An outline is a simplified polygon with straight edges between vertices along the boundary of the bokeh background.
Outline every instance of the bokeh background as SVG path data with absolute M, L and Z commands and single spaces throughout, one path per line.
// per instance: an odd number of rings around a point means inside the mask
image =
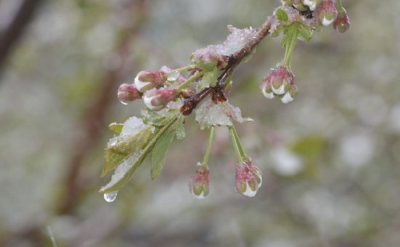
M 186 139 L 172 143 L 162 175 L 154 181 L 150 180 L 148 163 L 144 163 L 113 203 L 107 203 L 97 191 L 108 179 L 100 179 L 104 147 L 112 134 L 107 127 L 110 122 L 122 122 L 130 116 L 137 115 L 144 106 L 140 101 L 124 107 L 116 98 L 116 90 L 122 82 L 132 82 L 137 72 L 144 69 L 157 70 L 163 65 L 175 68 L 188 64 L 191 52 L 209 44 L 221 43 L 227 35 L 227 24 L 239 27 L 257 26 L 279 5 L 279 1 L 239 0 L 219 1 L 152 0 L 0 0 L 0 246 L 14 247 L 47 246 L 87 247 L 94 246 L 150 246 L 177 247 L 181 246 L 284 247 L 400 247 L 400 91 L 399 0 L 343 1 L 352 21 L 351 29 L 346 34 L 339 34 L 330 27 L 315 35 L 312 41 L 307 43 L 298 42 L 291 65 L 300 91 L 294 102 L 284 105 L 278 100 L 269 100 L 263 97 L 258 88 L 263 76 L 283 58 L 280 40 L 268 38 L 259 46 L 251 61 L 240 66 L 235 75 L 231 103 L 242 108 L 243 115 L 256 121 L 236 126 L 246 151 L 263 172 L 263 186 L 255 198 L 247 198 L 234 192 L 235 156 L 226 129 L 218 129 L 209 165 L 211 170 L 211 193 L 205 200 L 196 200 L 188 192 L 187 183 L 206 147 L 207 132 L 199 129 L 191 116 L 186 123 Z

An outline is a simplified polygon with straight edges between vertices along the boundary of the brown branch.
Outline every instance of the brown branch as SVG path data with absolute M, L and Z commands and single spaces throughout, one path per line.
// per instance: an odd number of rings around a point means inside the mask
M 205 97 L 211 93 L 213 93 L 213 99 L 220 101 L 226 101 L 226 98 L 223 92 L 225 85 L 226 80 L 231 76 L 236 68 L 254 49 L 269 33 L 271 27 L 272 21 L 272 17 L 267 17 L 263 24 L 258 28 L 255 37 L 248 42 L 241 50 L 231 55 L 228 59 L 228 64 L 227 66 L 218 78 L 216 86 L 207 88 L 187 99 L 185 101 L 181 109 L 182 114 L 186 116 L 190 115 L 197 106 Z
M 4 64 L 13 47 L 17 44 L 19 39 L 22 35 L 24 31 L 32 19 L 42 0 L 24 0 L 20 2 L 20 7 L 11 21 L 9 26 L 2 32 L 0 34 L 0 74 L 3 69 Z

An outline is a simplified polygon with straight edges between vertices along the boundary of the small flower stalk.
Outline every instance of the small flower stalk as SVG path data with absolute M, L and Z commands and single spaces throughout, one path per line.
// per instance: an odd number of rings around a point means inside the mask
M 261 90 L 264 96 L 269 99 L 273 99 L 275 97 L 279 97 L 284 104 L 288 103 L 292 101 L 297 94 L 297 87 L 294 81 L 294 74 L 285 66 L 281 65 L 277 65 L 277 67 L 271 70 L 269 74 L 266 76 L 264 78 L 261 85 Z
M 189 183 L 189 191 L 195 198 L 200 199 L 204 199 L 209 193 L 209 170 L 208 166 L 198 162 L 196 166 L 196 171 L 194 175 L 190 178 Z
M 237 165 L 236 170 L 236 176 L 235 183 L 236 191 L 241 194 L 248 197 L 254 197 L 262 184 L 262 174 L 260 169 L 256 166 L 252 164 L 252 160 L 250 157 L 246 157 L 243 162 Z

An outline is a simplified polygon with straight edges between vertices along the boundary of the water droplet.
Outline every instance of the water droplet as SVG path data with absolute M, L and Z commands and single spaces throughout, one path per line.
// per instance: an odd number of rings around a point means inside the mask
M 180 75 L 180 72 L 176 71 L 173 72 L 169 75 L 167 79 L 169 80 L 167 81 L 176 81 Z
M 118 192 L 114 192 L 110 193 L 105 193 L 104 196 L 105 201 L 109 202 L 109 203 L 113 202 L 116 198 L 118 194 Z
M 122 100 L 120 100 L 121 104 L 125 105 L 129 105 L 127 104 L 129 103 Z

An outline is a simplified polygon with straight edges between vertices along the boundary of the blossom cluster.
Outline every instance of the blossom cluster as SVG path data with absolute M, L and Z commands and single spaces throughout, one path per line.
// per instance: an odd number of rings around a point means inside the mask
M 123 83 L 118 90 L 118 98 L 124 105 L 141 99 L 147 109 L 142 111 L 141 118 L 134 118 L 122 124 L 113 123 L 110 128 L 120 136 L 112 138 L 106 149 L 102 177 L 111 170 L 115 171 L 110 183 L 100 189 L 107 201 L 113 201 L 121 187 L 141 164 L 147 156 L 152 156 L 151 179 L 156 178 L 163 168 L 164 157 L 168 147 L 176 135 L 177 139 L 183 138 L 185 118 L 193 113 L 201 129 L 210 129 L 210 135 L 203 161 L 197 163 L 195 174 L 189 179 L 189 191 L 197 198 L 205 198 L 209 193 L 209 175 L 208 158 L 211 151 L 215 128 L 220 126 L 228 128 L 237 160 L 235 186 L 237 192 L 249 197 L 255 196 L 262 183 L 261 169 L 254 165 L 251 158 L 244 152 L 233 122 L 242 123 L 253 120 L 243 117 L 240 108 L 233 106 L 229 102 L 233 74 L 239 64 L 249 59 L 262 39 L 268 35 L 274 37 L 282 36 L 282 45 L 285 50 L 284 57 L 263 79 L 260 86 L 262 94 L 268 99 L 279 98 L 284 104 L 293 101 L 297 94 L 298 90 L 290 62 L 297 40 L 309 41 L 315 31 L 319 31 L 323 27 L 333 24 L 334 29 L 343 33 L 349 29 L 350 23 L 346 10 L 342 6 L 340 0 L 281 0 L 282 5 L 275 9 L 272 15 L 258 28 L 238 28 L 227 26 L 230 33 L 223 43 L 199 49 L 191 53 L 189 65 L 175 69 L 164 66 L 155 71 L 146 70 L 138 73 L 132 83 Z

